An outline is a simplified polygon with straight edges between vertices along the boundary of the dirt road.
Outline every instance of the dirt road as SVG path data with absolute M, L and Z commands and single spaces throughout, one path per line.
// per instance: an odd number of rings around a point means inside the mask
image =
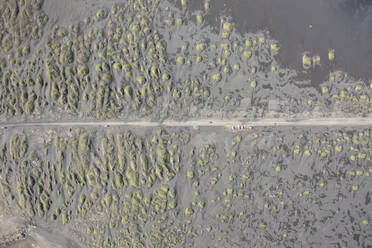
M 285 119 L 281 118 L 275 119 L 259 119 L 252 121 L 232 119 L 230 120 L 206 119 L 185 121 L 174 121 L 172 120 L 160 122 L 142 121 L 67 121 L 34 122 L 11 123 L 0 123 L 0 129 L 23 127 L 72 127 L 101 126 L 105 127 L 122 126 L 161 127 L 206 127 L 226 127 L 231 128 L 232 125 L 246 125 L 254 127 L 275 126 L 372 126 L 372 117 L 365 117 L 363 118 L 328 118 L 306 119 Z

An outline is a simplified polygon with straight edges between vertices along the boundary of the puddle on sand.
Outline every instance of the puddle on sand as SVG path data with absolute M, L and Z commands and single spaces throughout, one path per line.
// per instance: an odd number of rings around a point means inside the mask
M 321 0 L 303 1 L 293 0 L 283 0 L 279 1 L 265 0 L 258 1 L 252 0 L 238 0 L 234 1 L 216 0 L 211 5 L 210 14 L 205 17 L 206 21 L 218 29 L 220 14 L 232 16 L 237 30 L 242 33 L 248 32 L 256 32 L 260 30 L 269 30 L 272 37 L 280 42 L 281 48 L 279 58 L 284 65 L 299 71 L 303 71 L 301 60 L 303 51 L 307 51 L 314 55 L 321 55 L 321 67 L 314 70 L 310 70 L 302 73 L 304 77 L 311 77 L 311 85 L 317 86 L 329 76 L 329 71 L 341 69 L 356 78 L 369 79 L 372 75 L 370 68 L 370 60 L 372 53 L 372 33 L 368 31 L 372 23 L 372 1 L 340 0 L 325 1 Z M 335 49 L 336 59 L 332 64 L 328 60 L 328 49 Z M 194 9 L 202 9 L 202 2 L 191 1 L 190 7 Z M 301 73 L 298 74 L 301 80 Z

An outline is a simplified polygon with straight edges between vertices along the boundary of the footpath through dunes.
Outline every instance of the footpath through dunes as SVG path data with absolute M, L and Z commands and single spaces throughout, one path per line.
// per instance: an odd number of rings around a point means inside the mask
M 113 126 L 125 126 L 148 127 L 161 127 L 159 126 L 168 127 L 229 127 L 238 125 L 255 127 L 276 126 L 346 126 L 344 127 L 353 126 L 372 126 L 372 117 L 364 117 L 356 118 L 348 117 L 346 118 L 321 118 L 297 119 L 275 118 L 270 118 L 258 119 L 251 121 L 244 119 L 205 119 L 184 121 L 166 120 L 157 122 L 155 121 L 127 121 L 122 120 L 85 121 L 56 121 L 34 122 L 18 122 L 0 123 L 0 128 L 4 129 L 8 128 L 27 127 L 53 127 L 51 126 L 60 127 L 77 127 L 100 126 L 107 128 Z

